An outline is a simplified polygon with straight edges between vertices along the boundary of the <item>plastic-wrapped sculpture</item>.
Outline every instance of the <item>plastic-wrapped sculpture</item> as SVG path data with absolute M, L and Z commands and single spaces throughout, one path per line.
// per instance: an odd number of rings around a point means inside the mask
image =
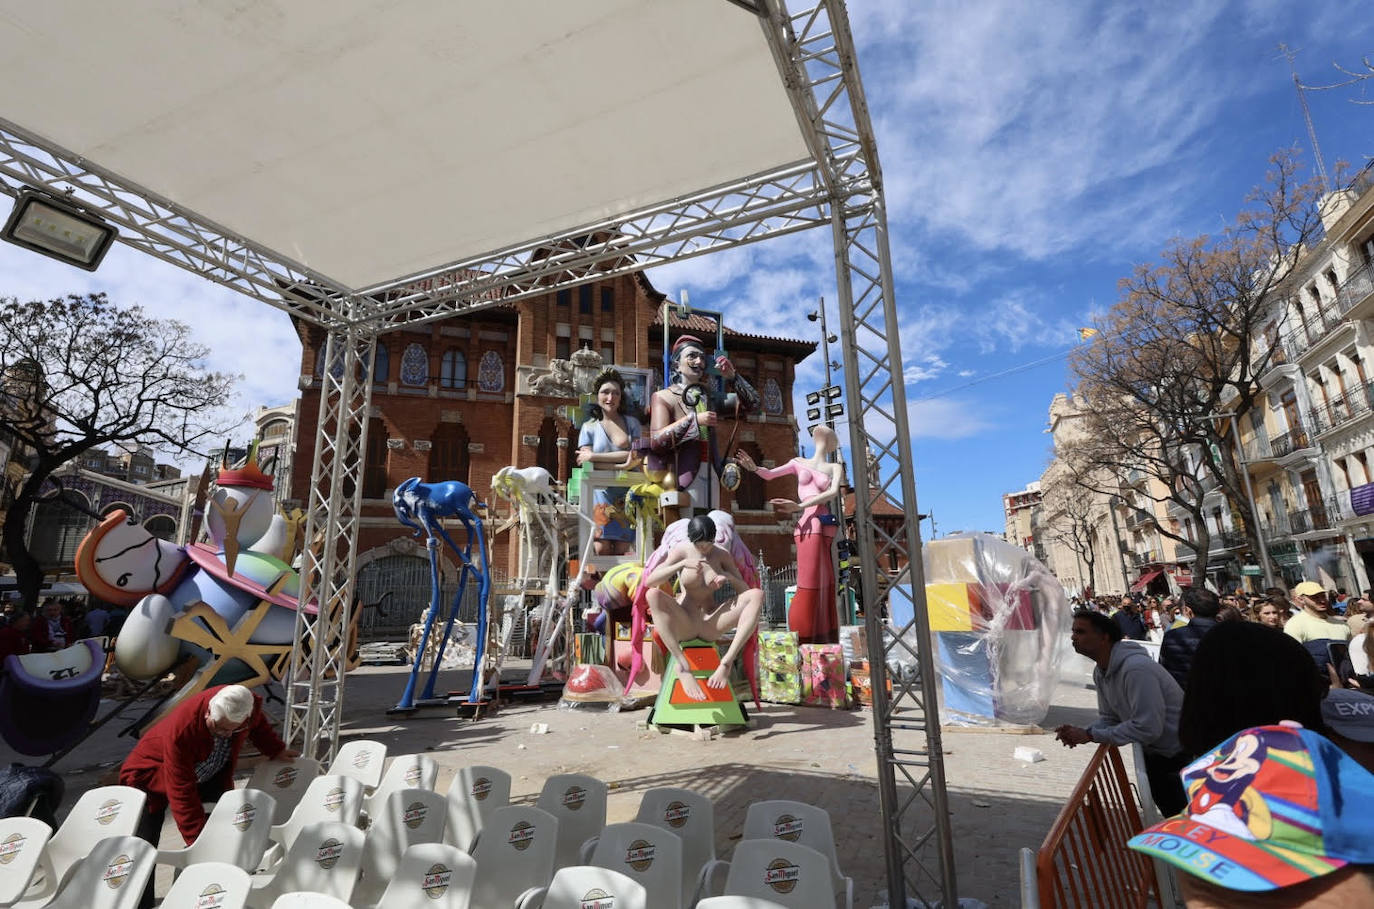
M 924 552 L 927 608 L 935 651 L 935 666 L 942 683 L 941 722 L 954 725 L 1036 724 L 1044 719 L 1059 678 L 1062 658 L 1067 649 L 1071 609 L 1062 586 L 1039 561 L 1022 549 L 988 534 L 962 534 L 925 543 Z M 909 620 L 909 616 L 890 616 L 897 628 Z
M 415 536 L 426 534 L 431 573 L 432 593 L 422 636 L 405 690 L 395 710 L 411 710 L 414 706 L 414 693 L 422 661 L 440 606 L 440 591 L 438 557 L 440 539 L 447 544 L 462 565 L 458 586 L 438 648 L 441 654 L 451 634 L 463 593 L 470 576 L 478 581 L 479 600 L 473 676 L 467 700 L 470 705 L 481 701 L 483 666 L 487 634 L 490 581 L 489 561 L 481 519 L 476 512 L 485 507 L 466 484 L 456 481 L 427 483 L 414 476 L 398 485 L 393 495 L 394 510 L 399 523 L 415 530 Z M 466 529 L 466 544 L 460 549 L 442 525 L 442 519 L 457 517 Z M 421 700 L 431 700 L 441 661 L 436 660 L 426 684 Z M 474 564 L 472 551 L 474 540 L 478 547 L 478 562 Z
M 295 613 L 299 603 L 299 574 L 289 565 L 300 544 L 303 513 L 274 513 L 272 480 L 257 465 L 255 441 L 244 466 L 232 468 L 223 460 L 214 493 L 207 502 L 206 524 L 211 543 L 195 542 L 183 548 L 156 538 L 121 509 L 110 514 L 84 538 L 77 551 L 76 572 L 83 585 L 101 600 L 132 607 L 116 644 L 116 664 L 123 674 L 138 681 L 156 678 L 191 655 L 200 661 L 199 669 L 165 707 L 210 685 L 237 683 L 251 687 L 281 676 L 294 639 Z

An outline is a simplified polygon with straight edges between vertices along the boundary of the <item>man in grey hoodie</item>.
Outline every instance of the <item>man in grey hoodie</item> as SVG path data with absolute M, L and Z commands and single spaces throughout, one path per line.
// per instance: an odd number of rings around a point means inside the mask
M 1086 610 L 1074 613 L 1071 636 L 1075 651 L 1095 661 L 1094 677 L 1100 718 L 1087 728 L 1064 724 L 1056 729 L 1056 739 L 1069 747 L 1095 742 L 1124 746 L 1137 742 L 1143 746 L 1146 772 L 1156 805 L 1166 818 L 1180 813 L 1188 804 L 1178 772 L 1189 762 L 1178 740 L 1178 726 L 1184 693 L 1174 678 L 1137 643 L 1123 640 L 1121 628 L 1109 618 Z

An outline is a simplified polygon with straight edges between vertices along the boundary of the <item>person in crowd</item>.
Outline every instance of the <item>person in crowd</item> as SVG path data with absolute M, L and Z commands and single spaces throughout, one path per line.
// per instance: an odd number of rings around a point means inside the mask
M 1367 693 L 1334 687 L 1321 702 L 1322 717 L 1328 738 L 1368 770 L 1374 771 L 1374 697 Z
M 1339 669 L 1339 678 L 1343 679 L 1345 687 L 1374 693 L 1374 634 L 1366 630 L 1352 638 L 1349 644 L 1346 662 Z
M 1121 629 L 1124 637 L 1127 639 L 1140 641 L 1148 639 L 1148 632 L 1142 614 L 1141 604 L 1133 599 L 1127 598 L 1122 601 L 1122 606 L 1112 617 Z
M 1364 632 L 1371 616 L 1374 612 L 1374 601 L 1365 595 L 1354 599 L 1352 607 L 1347 611 L 1346 622 L 1352 636 L 1358 635 Z
M 1188 766 L 1182 775 L 1189 796 L 1185 811 L 1147 828 L 1128 841 L 1129 848 L 1175 866 L 1188 909 L 1294 907 L 1374 907 L 1374 776 L 1327 738 L 1295 723 L 1246 728 Z
M 598 468 L 616 470 L 629 468 L 634 457 L 632 446 L 640 439 L 641 427 L 639 420 L 628 412 L 624 378 L 618 370 L 610 368 L 599 374 L 594 383 L 597 390 L 595 416 L 583 424 L 579 433 L 577 460 L 578 465 L 591 464 Z M 595 551 L 597 555 L 619 555 L 628 551 L 635 538 L 635 530 L 624 510 L 625 488 L 597 489 L 593 513 L 596 526 Z
M 1251 620 L 1260 624 L 1281 630 L 1291 613 L 1286 596 L 1280 595 L 1270 595 L 1258 601 L 1252 609 Z
M 91 636 L 98 637 L 103 636 L 110 617 L 109 611 L 101 603 L 97 602 L 89 609 L 85 617 Z
M 8 623 L 0 628 L 0 661 L 11 655 L 21 656 L 32 652 L 32 647 L 30 629 L 32 622 L 32 615 L 26 611 L 21 610 L 14 614 Z M 3 671 L 3 663 L 0 662 L 0 671 Z
M 1347 641 L 1350 637 L 1350 630 L 1344 621 L 1333 616 L 1329 604 L 1329 593 L 1316 582 L 1306 581 L 1294 586 L 1293 596 L 1299 610 L 1284 626 L 1284 631 L 1301 643 L 1323 640 L 1334 640 Z
M 30 632 L 33 653 L 55 652 L 63 649 L 76 641 L 70 619 L 63 615 L 61 604 L 53 599 L 47 599 L 42 604 L 39 614 L 32 624 Z
M 1229 604 L 1221 608 L 1218 613 L 1216 619 L 1218 623 L 1237 621 L 1245 621 L 1246 616 L 1240 607 L 1234 604 Z
M 119 770 L 119 783 L 145 792 L 148 798 L 135 835 L 157 846 L 169 806 L 185 844 L 194 844 L 208 819 L 203 803 L 215 801 L 231 787 L 239 753 L 248 739 L 268 759 L 293 760 L 299 753 L 286 747 L 263 712 L 262 699 L 240 684 L 212 687 L 181 702 L 144 733 Z M 152 883 L 150 879 L 142 906 L 152 906 Z
M 1171 629 L 1164 634 L 1160 649 L 1159 662 L 1180 686 L 1186 686 L 1193 655 L 1203 636 L 1217 624 L 1217 615 L 1220 610 L 1220 602 L 1216 595 L 1202 587 L 1188 587 L 1182 596 L 1185 613 L 1188 617 L 1188 625 Z
M 1320 704 L 1327 688 L 1322 678 L 1313 671 L 1312 661 L 1305 648 L 1276 628 L 1244 621 L 1220 623 L 1200 640 L 1193 657 L 1179 722 L 1179 742 L 1190 755 L 1201 755 L 1244 728 L 1292 720 L 1319 731 L 1323 728 Z
M 1329 593 L 1329 599 L 1332 606 L 1332 610 L 1337 613 L 1343 615 L 1348 612 L 1349 598 L 1347 591 L 1343 588 L 1339 588 Z
M 1056 740 L 1069 747 L 1095 742 L 1122 745 L 1140 743 L 1144 749 L 1145 767 L 1157 807 L 1166 816 L 1180 812 L 1186 803 L 1178 772 L 1188 760 L 1178 741 L 1178 726 L 1184 693 L 1176 681 L 1137 643 L 1124 640 L 1118 623 L 1092 612 L 1080 611 L 1073 616 L 1071 636 L 1073 650 L 1097 663 L 1093 675 L 1097 693 L 1099 719 L 1087 728 L 1064 723 L 1056 729 Z

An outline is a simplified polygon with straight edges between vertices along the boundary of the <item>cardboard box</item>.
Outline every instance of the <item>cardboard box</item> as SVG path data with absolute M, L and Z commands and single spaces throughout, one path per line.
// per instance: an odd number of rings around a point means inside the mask
M 843 709 L 848 705 L 845 689 L 846 673 L 842 650 L 839 644 L 801 644 L 802 668 L 802 702 L 807 705 Z
M 802 681 L 801 676 L 801 657 L 797 633 L 788 631 L 763 631 L 758 633 L 757 669 L 760 691 L 760 700 L 774 703 L 801 704 Z

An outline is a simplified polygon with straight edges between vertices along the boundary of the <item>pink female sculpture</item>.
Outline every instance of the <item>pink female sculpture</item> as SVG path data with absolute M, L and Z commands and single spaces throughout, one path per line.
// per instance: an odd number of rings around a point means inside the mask
M 816 449 L 810 458 L 797 457 L 776 468 L 759 467 L 743 450 L 736 455 L 741 466 L 766 480 L 787 475 L 795 475 L 798 482 L 798 501 L 774 497 L 769 503 L 780 512 L 801 514 L 793 533 L 797 549 L 797 588 L 788 613 L 788 626 L 798 634 L 798 643 L 835 643 L 839 640 L 835 577 L 831 549 L 839 522 L 827 503 L 839 496 L 843 482 L 843 467 L 826 459 L 839 447 L 835 431 L 823 425 L 817 425 L 811 434 Z

